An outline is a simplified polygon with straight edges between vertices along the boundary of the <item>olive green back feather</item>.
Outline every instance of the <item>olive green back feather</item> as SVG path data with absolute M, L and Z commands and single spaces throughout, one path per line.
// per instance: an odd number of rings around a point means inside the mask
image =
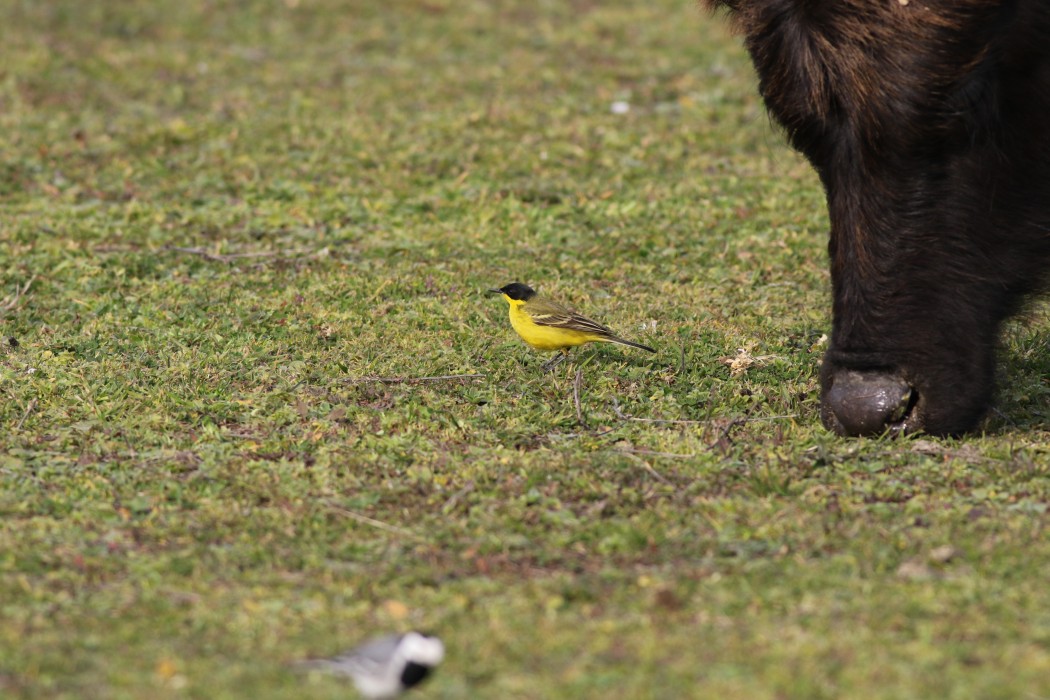
M 522 307 L 537 325 L 563 328 L 588 333 L 592 333 L 600 338 L 608 341 L 642 349 L 651 352 L 657 352 L 652 348 L 648 346 L 624 339 L 618 336 L 609 328 L 593 320 L 579 314 L 553 301 L 542 297 L 536 296 L 524 303 Z

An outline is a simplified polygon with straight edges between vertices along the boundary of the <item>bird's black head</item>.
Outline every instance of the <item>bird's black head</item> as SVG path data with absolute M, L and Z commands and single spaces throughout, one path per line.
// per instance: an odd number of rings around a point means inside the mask
M 504 294 L 513 300 L 520 301 L 527 301 L 536 295 L 536 292 L 529 286 L 519 282 L 514 282 L 497 289 L 491 289 L 488 293 L 497 293 Z
M 422 682 L 430 673 L 432 669 L 430 666 L 410 661 L 403 668 L 400 679 L 402 684 L 405 688 L 410 688 Z

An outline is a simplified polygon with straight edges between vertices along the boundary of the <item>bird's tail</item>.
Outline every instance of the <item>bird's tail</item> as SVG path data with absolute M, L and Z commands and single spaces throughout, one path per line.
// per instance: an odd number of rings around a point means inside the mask
M 339 667 L 338 663 L 332 659 L 323 658 L 302 659 L 293 662 L 294 667 L 300 670 L 334 670 Z
M 628 346 L 633 347 L 653 353 L 657 352 L 654 348 L 612 335 L 607 336 L 607 341 Z

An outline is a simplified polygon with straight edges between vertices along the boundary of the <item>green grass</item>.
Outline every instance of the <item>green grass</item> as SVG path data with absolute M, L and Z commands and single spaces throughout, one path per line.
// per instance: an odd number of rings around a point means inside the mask
M 421 628 L 443 636 L 449 657 L 419 698 L 1050 698 L 1049 357 L 1044 306 L 1007 328 L 1001 365 L 1004 386 L 985 433 L 962 440 L 840 440 L 818 426 L 816 372 L 829 322 L 825 211 L 817 178 L 770 127 L 740 42 L 689 2 L 503 2 L 276 0 L 90 3 L 13 3 L 0 27 L 5 56 L 0 88 L 0 688 L 3 698 L 344 698 L 340 680 L 295 672 L 292 664 L 394 629 Z M 515 280 L 529 282 L 660 351 L 654 356 L 612 346 L 583 349 L 550 376 L 510 331 L 503 304 L 482 291 Z

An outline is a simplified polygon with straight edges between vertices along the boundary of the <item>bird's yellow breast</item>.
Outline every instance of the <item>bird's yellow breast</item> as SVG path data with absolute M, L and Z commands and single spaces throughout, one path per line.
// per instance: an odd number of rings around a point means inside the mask
M 594 341 L 601 341 L 605 339 L 595 334 L 561 327 L 546 326 L 535 323 L 527 311 L 523 308 L 526 302 L 508 299 L 510 321 L 513 328 L 526 343 L 535 349 L 541 351 L 556 351 Z

